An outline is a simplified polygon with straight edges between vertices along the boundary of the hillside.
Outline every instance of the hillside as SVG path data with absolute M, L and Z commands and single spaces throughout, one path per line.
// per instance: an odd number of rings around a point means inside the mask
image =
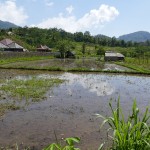
M 111 39 L 111 37 L 105 35 L 99 34 L 94 37 L 103 39 L 105 38 L 106 39 Z
M 0 29 L 6 29 L 13 28 L 17 28 L 18 26 L 12 23 L 3 21 L 0 20 Z
M 118 38 L 119 40 L 123 40 L 127 42 L 127 41 L 140 42 L 144 42 L 148 40 L 150 40 L 150 33 L 145 31 L 139 31 L 137 32 L 132 33 L 124 35 L 123 35 Z

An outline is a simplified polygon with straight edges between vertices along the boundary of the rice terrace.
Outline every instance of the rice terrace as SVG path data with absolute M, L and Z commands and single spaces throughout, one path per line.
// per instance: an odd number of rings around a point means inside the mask
M 0 84 L 1 82 L 0 91 L 1 95 L 0 114 L 1 118 L 0 129 L 1 134 L 0 139 L 1 149 L 11 148 L 15 149 L 17 148 L 15 144 L 21 149 L 29 148 L 32 149 L 41 149 L 50 143 L 56 142 L 56 133 L 58 141 L 63 141 L 64 138 L 71 137 L 80 137 L 81 141 L 78 147 L 82 149 L 96 149 L 100 144 L 105 142 L 104 148 L 111 147 L 112 141 L 107 136 L 107 126 L 102 129 L 98 126 L 102 123 L 102 120 L 97 118 L 95 114 L 100 114 L 104 116 L 110 116 L 111 112 L 108 105 L 111 99 L 114 108 L 117 103 L 117 99 L 120 98 L 120 103 L 123 109 L 124 116 L 128 116 L 133 111 L 131 110 L 133 101 L 136 97 L 137 104 L 141 111 L 141 116 L 144 112 L 146 107 L 149 106 L 149 100 L 150 82 L 149 75 L 141 75 L 135 74 L 136 71 L 108 62 L 98 62 L 94 59 L 79 59 L 75 60 L 69 59 L 65 59 L 47 58 L 47 55 L 45 59 L 33 60 L 28 61 L 21 57 L 22 61 L 16 61 L 12 63 L 6 61 L 17 60 L 16 58 L 7 59 L 3 60 L 0 76 Z M 51 68 L 62 68 L 61 71 L 51 71 L 43 70 L 48 67 Z M 83 73 L 81 68 L 84 63 L 84 68 L 89 69 L 87 72 L 83 71 Z M 65 69 L 71 69 L 71 67 L 79 67 L 80 64 L 80 69 L 76 68 L 67 71 L 63 71 Z M 4 62 L 8 62 L 5 65 Z
M 115 2 L 104 4 L 97 0 L 93 2 L 88 0 L 88 5 L 83 6 L 83 2 L 77 1 L 81 6 L 75 4 L 75 2 L 59 2 L 59 7 L 55 7 L 58 2 L 35 0 L 28 2 L 22 2 L 7 0 L 5 2 L 0 1 L 0 18 L 0 150 L 150 150 L 150 43 L 150 33 L 145 31 L 139 31 L 130 17 L 133 13 L 127 15 L 121 6 L 121 2 Z M 124 21 L 118 16 L 123 16 L 126 21 L 131 23 L 128 28 L 117 24 Z M 33 19 L 29 18 L 26 26 L 23 22 L 29 17 L 24 13 L 26 9 Z M 62 12 L 57 16 L 53 15 L 59 12 L 55 10 L 59 11 L 65 6 L 66 15 Z M 40 24 L 34 23 L 42 16 L 50 19 L 44 19 Z M 141 9 L 149 12 L 148 4 L 143 6 L 141 1 Z M 139 9 L 135 5 L 135 13 L 139 13 Z M 144 30 L 148 30 L 150 25 L 147 28 L 139 23 Z M 133 11 L 127 2 L 122 2 L 126 5 Z M 134 17 L 134 20 L 139 22 L 138 17 Z M 144 25 L 148 24 L 143 18 Z M 134 32 L 127 35 L 129 30 Z M 9 12 L 10 16 L 9 19 L 6 17 Z M 44 11 L 39 12 L 41 7 Z M 112 23 L 115 22 L 117 29 Z M 121 8 L 123 14 L 119 13 Z M 146 16 L 143 11 L 141 15 Z M 81 12 L 81 7 L 85 8 Z M 31 13 L 32 8 L 35 12 Z M 133 31 L 137 28 L 137 32 Z M 130 2 L 133 8 L 134 5 Z M 80 13 L 83 13 L 83 18 Z M 118 22 L 115 18 L 118 17 Z M 53 16 L 47 16 L 48 14 Z

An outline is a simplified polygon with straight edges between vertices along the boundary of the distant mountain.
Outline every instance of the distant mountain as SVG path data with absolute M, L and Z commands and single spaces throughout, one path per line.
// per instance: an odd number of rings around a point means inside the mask
M 100 38 L 104 39 L 103 38 L 107 39 L 111 39 L 111 38 L 105 35 L 99 34 L 97 35 L 95 35 L 95 37 Z
M 144 42 L 148 40 L 150 40 L 150 33 L 145 31 L 139 31 L 137 32 L 132 33 L 124 35 L 123 35 L 118 38 L 119 40 L 123 40 L 127 42 L 127 41 L 140 42 Z
M 0 20 L 0 29 L 6 29 L 13 28 L 17 28 L 18 26 L 12 23 L 3 21 Z

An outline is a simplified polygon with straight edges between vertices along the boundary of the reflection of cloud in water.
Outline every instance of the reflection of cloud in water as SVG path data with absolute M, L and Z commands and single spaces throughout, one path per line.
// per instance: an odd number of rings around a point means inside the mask
M 101 76 L 95 75 L 91 75 L 93 74 L 88 75 L 84 74 L 80 74 L 64 73 L 66 74 L 56 75 L 55 76 L 49 75 L 41 75 L 37 77 L 44 78 L 58 78 L 68 80 L 68 84 L 70 85 L 79 84 L 83 86 L 83 88 L 87 89 L 91 92 L 95 93 L 99 96 L 111 95 L 113 93 L 114 89 L 107 81 L 102 78 L 99 77 Z M 72 94 L 71 89 L 68 89 L 68 93 Z
M 110 85 L 111 84 L 106 83 L 108 82 L 103 82 L 103 81 L 99 83 L 95 82 L 97 81 L 93 82 L 91 79 L 89 82 L 90 83 L 84 84 L 82 84 L 84 88 L 89 89 L 90 92 L 96 92 L 98 96 L 112 95 L 110 94 L 112 94 L 114 90 L 113 89 Z
M 66 73 L 64 77 L 64 78 L 69 80 L 69 83 L 70 85 L 75 84 L 77 83 L 81 85 L 86 89 L 87 89 L 91 92 L 95 93 L 99 96 L 111 95 L 113 93 L 114 89 L 107 81 L 100 78 L 99 77 L 101 76 L 93 75 L 81 75 Z
M 67 84 L 72 85 L 79 84 L 84 88 L 89 90 L 90 92 L 95 93 L 99 96 L 103 96 L 110 95 L 114 92 L 115 89 L 114 88 L 108 81 L 105 77 L 102 77 L 98 75 L 94 74 L 77 74 L 67 73 L 63 73 L 65 74 L 54 75 L 46 74 L 42 74 L 35 77 L 39 78 L 48 79 L 53 78 L 57 78 L 64 79 L 68 81 Z M 31 76 L 18 76 L 17 79 L 22 79 L 26 80 L 32 78 Z M 72 94 L 72 93 L 71 89 L 68 89 L 68 93 L 71 94 Z

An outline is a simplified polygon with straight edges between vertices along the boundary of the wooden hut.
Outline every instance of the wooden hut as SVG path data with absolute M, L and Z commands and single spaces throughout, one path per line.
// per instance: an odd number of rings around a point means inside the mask
M 41 45 L 39 45 L 41 46 L 37 48 L 37 51 L 40 52 L 51 52 L 52 51 L 48 46 L 44 45 L 45 46 Z
M 123 61 L 125 57 L 125 56 L 120 53 L 110 52 L 106 52 L 105 55 L 105 59 L 104 57 L 105 61 Z
M 75 52 L 72 52 L 68 50 L 67 52 L 66 50 L 65 57 L 68 58 L 75 58 Z
M 15 42 L 9 39 L 5 39 L 1 41 L 0 42 L 0 48 L 3 48 L 4 51 L 8 51 L 19 52 L 23 52 L 23 50 L 24 48 Z

